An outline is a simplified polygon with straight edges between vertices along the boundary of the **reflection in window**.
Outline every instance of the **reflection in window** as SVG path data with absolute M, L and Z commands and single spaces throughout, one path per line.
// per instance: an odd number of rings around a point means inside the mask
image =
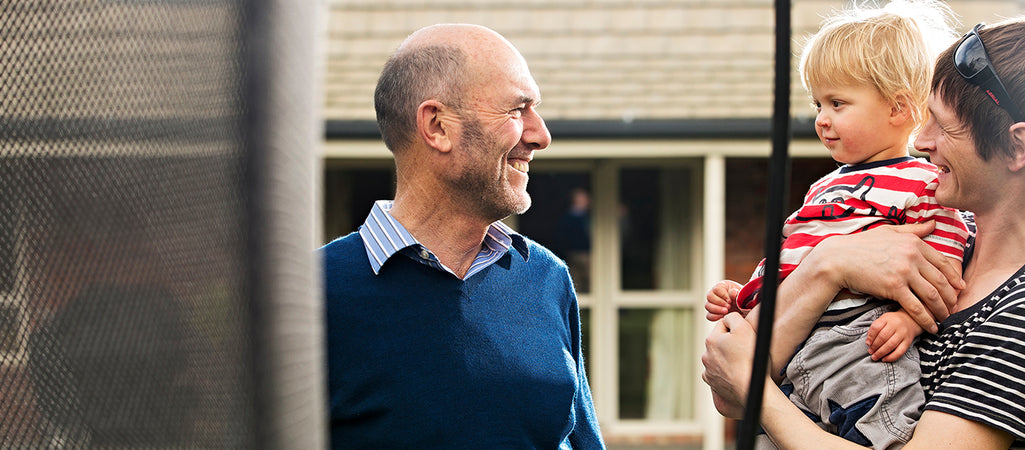
M 658 421 L 685 420 L 694 418 L 693 404 L 694 386 L 687 374 L 694 373 L 697 358 L 692 341 L 693 310 L 685 309 L 634 309 L 619 309 L 619 410 L 621 419 L 644 419 Z
M 620 204 L 621 268 L 622 290 L 672 290 L 685 289 L 690 286 L 690 229 L 692 169 L 685 168 L 639 168 L 622 170 L 620 176 Z
M 577 292 L 583 293 L 590 292 L 591 254 L 591 199 L 590 188 L 591 178 L 589 173 L 573 171 L 546 171 L 532 170 L 528 187 L 532 202 L 530 209 L 519 217 L 517 231 L 547 247 L 567 263 Z

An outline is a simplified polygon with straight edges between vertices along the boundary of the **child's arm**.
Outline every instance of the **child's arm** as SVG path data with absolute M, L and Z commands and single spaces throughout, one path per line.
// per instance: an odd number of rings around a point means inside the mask
M 902 308 L 897 311 L 885 313 L 873 322 L 868 331 L 866 341 L 872 359 L 878 361 L 893 362 L 899 359 L 913 345 L 914 339 L 924 331 L 921 326 Z M 958 275 L 961 275 L 961 260 L 954 258 L 948 257 Z
M 705 317 L 710 321 L 717 321 L 721 319 L 730 312 L 737 311 L 736 301 L 742 285 L 732 280 L 722 280 L 714 285 L 708 292 L 706 296 L 705 308 L 707 312 Z
M 915 338 L 924 331 L 911 317 L 908 313 L 901 309 L 896 311 L 885 313 L 873 322 L 868 331 L 866 340 L 872 359 L 876 361 L 893 362 L 903 356 L 913 343 Z

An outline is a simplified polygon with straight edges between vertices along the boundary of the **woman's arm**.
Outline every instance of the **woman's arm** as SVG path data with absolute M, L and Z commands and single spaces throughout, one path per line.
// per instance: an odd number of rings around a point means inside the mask
M 766 431 L 768 436 L 779 449 L 862 449 L 866 448 L 821 429 L 810 420 L 771 383 L 767 383 L 761 416 L 762 426 Z M 1008 433 L 983 424 L 938 411 L 925 411 L 920 420 L 911 439 L 902 449 L 907 450 L 970 449 L 974 450 L 997 449 L 1008 449 L 1013 442 L 1012 436 Z
M 820 428 L 795 406 L 780 390 L 775 384 L 768 380 L 766 384 L 761 415 L 761 425 L 774 445 L 780 449 L 857 449 L 862 450 L 866 448 Z
M 856 234 L 835 236 L 825 239 L 809 253 L 798 267 L 779 285 L 771 355 L 771 359 L 776 362 L 771 373 L 778 373 L 781 365 L 787 362 L 799 344 L 804 340 L 827 306 L 843 287 L 881 297 L 896 299 L 913 318 L 927 330 L 936 330 L 935 320 L 948 316 L 947 307 L 956 301 L 957 289 L 964 287 L 958 271 L 947 258 L 919 238 L 934 231 L 934 223 L 928 222 L 921 224 L 882 227 Z M 751 359 L 734 359 L 743 355 L 715 353 L 730 349 L 717 348 L 714 330 L 706 342 L 707 351 L 703 358 L 708 357 L 728 363 L 738 371 L 750 371 Z M 709 383 L 727 409 L 742 408 L 744 398 L 737 398 L 732 380 L 715 380 Z M 724 319 L 716 329 L 726 325 L 725 336 L 733 329 L 750 330 L 752 345 L 754 340 L 752 323 L 741 329 Z M 752 312 L 747 318 L 756 324 L 757 312 Z M 731 417 L 726 410 L 720 409 L 721 413 Z M 742 387 L 746 393 L 747 380 Z
M 1013 437 L 1008 433 L 986 425 L 939 411 L 926 410 L 921 416 L 911 440 L 903 449 L 908 450 L 923 449 L 927 450 L 944 449 L 1007 449 L 1013 442 Z
M 706 340 L 706 352 L 701 356 L 705 369 L 701 378 L 711 387 L 716 408 L 723 416 L 742 419 L 749 384 L 755 337 L 754 328 L 738 313 L 731 313 L 718 323 Z M 804 415 L 779 389 L 771 380 L 767 377 L 760 423 L 778 449 L 864 448 L 821 429 Z M 913 436 L 905 449 L 952 449 L 957 448 L 986 449 L 1007 449 L 1013 440 L 1010 434 L 982 424 L 937 411 L 926 411 L 922 416 Z
M 811 250 L 798 267 L 779 285 L 771 355 L 776 364 L 772 368 L 774 374 L 778 372 L 809 333 L 828 305 L 841 289 L 846 288 L 878 297 L 896 300 L 925 330 L 936 332 L 936 321 L 949 316 L 948 309 L 956 302 L 957 292 L 964 287 L 959 268 L 945 256 L 920 239 L 934 231 L 934 221 L 920 224 L 880 227 L 860 233 L 834 236 L 824 240 Z
M 957 270 L 944 256 L 919 239 L 933 231 L 934 223 L 894 227 L 882 227 L 861 233 L 828 238 L 818 245 L 779 287 L 777 309 L 770 363 L 773 373 L 778 373 L 781 364 L 788 361 L 794 350 L 806 337 L 828 304 L 843 287 L 880 297 L 896 299 L 925 329 L 936 330 L 935 320 L 948 316 L 948 306 L 956 301 L 957 290 L 965 286 Z M 711 388 L 716 409 L 726 417 L 742 418 L 750 376 L 755 340 L 754 327 L 738 314 L 731 313 L 718 323 L 706 340 L 706 352 L 701 356 L 705 369 L 701 377 Z M 774 385 L 767 389 L 765 410 L 771 423 L 810 425 L 813 429 L 792 434 L 801 439 L 832 439 L 799 412 Z M 771 361 L 781 361 L 773 366 Z
M 706 340 L 706 352 L 701 356 L 705 369 L 701 377 L 712 388 L 714 403 L 718 411 L 725 416 L 733 418 L 742 418 L 750 377 L 755 337 L 754 328 L 737 313 L 731 313 L 717 323 Z M 810 449 L 835 448 L 863 448 L 849 441 L 820 429 L 795 406 L 789 400 L 767 376 L 761 416 L 762 426 L 778 448 L 806 448 Z

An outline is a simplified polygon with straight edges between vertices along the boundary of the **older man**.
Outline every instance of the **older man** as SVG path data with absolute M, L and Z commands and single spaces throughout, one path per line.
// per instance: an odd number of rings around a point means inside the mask
M 552 139 L 536 108 L 541 96 L 522 56 L 506 39 L 488 28 L 473 25 L 451 24 L 426 27 L 409 36 L 386 63 L 375 94 L 378 123 L 385 143 L 394 155 L 397 177 L 395 200 L 377 202 L 360 231 L 336 240 L 320 249 L 324 260 L 332 447 L 344 448 L 603 448 L 582 360 L 577 299 L 565 264 L 544 248 L 500 223 L 501 218 L 526 211 L 531 204 L 526 189 L 528 168 L 535 151 L 545 149 Z

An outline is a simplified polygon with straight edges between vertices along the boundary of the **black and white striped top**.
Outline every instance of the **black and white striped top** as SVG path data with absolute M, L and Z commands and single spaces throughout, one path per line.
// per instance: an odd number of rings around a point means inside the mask
M 938 335 L 924 335 L 919 344 L 922 369 L 922 383 L 927 400 L 925 409 L 939 411 L 984 424 L 1010 433 L 1016 439 L 1011 448 L 1025 448 L 1025 266 L 989 296 L 970 307 L 952 315 L 942 323 Z

